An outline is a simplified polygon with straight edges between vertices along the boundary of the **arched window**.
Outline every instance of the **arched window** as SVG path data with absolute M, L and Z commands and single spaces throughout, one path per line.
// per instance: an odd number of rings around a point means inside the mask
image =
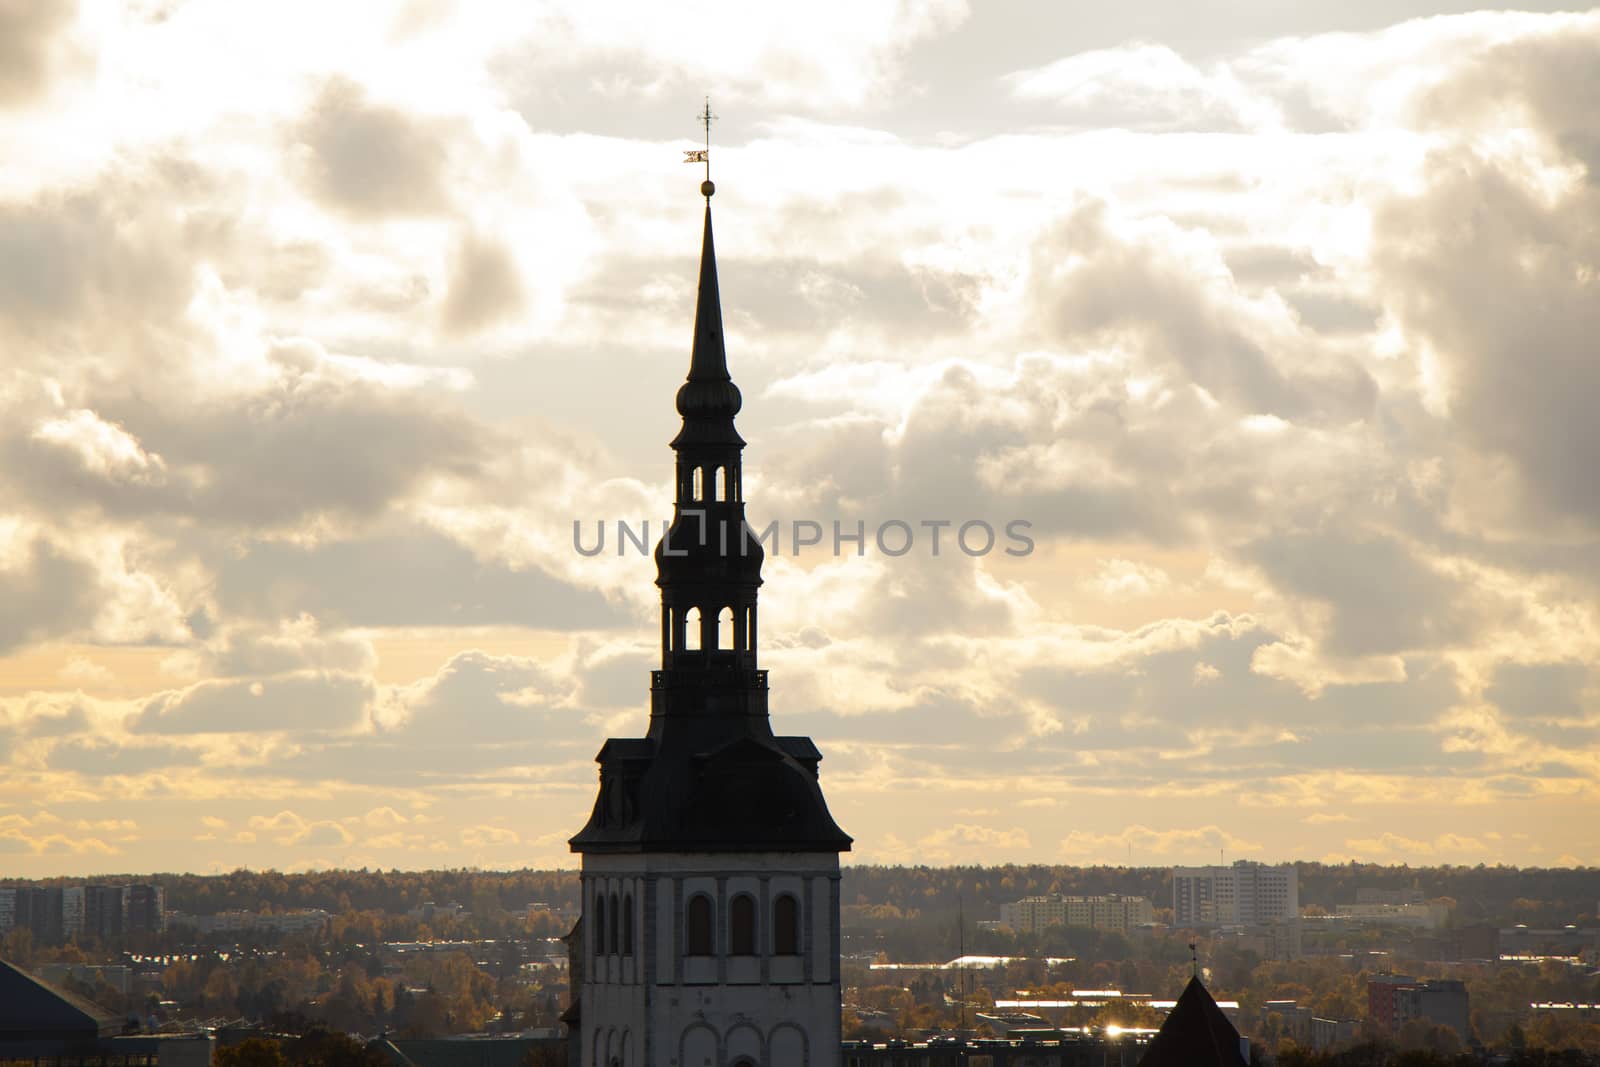
M 725 501 L 729 499 L 727 480 L 727 468 L 718 466 L 715 471 L 714 479 L 715 485 L 715 499 L 719 501 Z
M 800 939 L 799 906 L 796 897 L 791 894 L 785 893 L 776 897 L 773 907 L 773 950 L 775 955 L 798 955 L 800 951 Z
M 702 633 L 700 608 L 692 607 L 687 610 L 685 621 L 685 635 L 683 648 L 687 651 L 695 651 L 700 650 Z
M 729 946 L 730 954 L 738 956 L 756 955 L 756 908 L 754 898 L 747 894 L 739 894 L 732 898 L 729 908 L 730 929 Z
M 697 501 L 704 499 L 704 469 L 698 466 L 693 471 L 692 498 Z
M 713 910 L 711 898 L 703 894 L 698 894 L 690 898 L 687 909 L 685 938 L 686 944 L 686 954 L 692 956 L 707 956 L 713 954 L 714 949 L 713 936 Z
M 608 937 L 608 947 L 611 954 L 619 951 L 621 943 L 619 936 L 620 910 L 617 892 L 611 892 L 610 901 Z
M 725 607 L 719 610 L 717 620 L 716 649 L 726 650 L 734 648 L 733 631 L 733 616 L 731 607 Z
M 597 957 L 604 956 L 606 952 L 606 910 L 605 897 L 602 892 L 597 892 L 595 898 L 593 936 L 594 953 Z
M 622 955 L 627 956 L 632 956 L 634 952 L 634 909 L 632 896 L 630 892 L 623 897 L 622 928 Z

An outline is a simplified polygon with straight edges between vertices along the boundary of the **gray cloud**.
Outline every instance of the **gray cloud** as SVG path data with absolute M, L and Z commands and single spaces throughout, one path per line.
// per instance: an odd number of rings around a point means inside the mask
M 1284 293 L 1285 298 L 1294 309 L 1303 324 L 1320 333 L 1359 333 L 1372 331 L 1377 323 L 1382 310 L 1360 298 L 1327 289 L 1299 288 Z
M 13 562 L 21 565 L 0 568 L 0 654 L 31 641 L 63 635 L 90 625 L 99 606 L 99 582 L 95 569 L 84 561 L 64 553 L 48 541 L 34 538 L 13 551 Z
M 596 591 L 575 587 L 533 566 L 514 570 L 504 562 L 480 560 L 460 545 L 428 530 L 410 529 L 309 546 L 273 542 L 256 544 L 239 557 L 222 562 L 217 573 L 217 598 L 222 610 L 230 616 L 273 620 L 307 613 L 332 626 L 441 626 L 518 625 L 566 630 L 615 626 L 623 616 Z
M 1086 203 L 1039 237 L 1030 255 L 1032 295 L 1043 329 L 1056 340 L 1070 344 L 1120 336 L 1136 338 L 1155 362 L 1179 367 L 1219 400 L 1246 413 L 1271 413 L 1291 420 L 1324 417 L 1345 421 L 1367 415 L 1378 396 L 1375 384 L 1361 367 L 1347 358 L 1327 355 L 1319 362 L 1305 358 L 1316 353 L 1310 344 L 1301 344 L 1301 357 L 1287 369 L 1244 329 L 1237 300 L 1230 307 L 1198 274 L 1152 245 L 1130 244 L 1113 235 L 1102 203 Z
M 607 655 L 587 663 L 582 672 L 581 700 L 585 705 L 608 708 L 644 705 L 648 703 L 649 672 L 659 664 L 659 654 L 645 651 L 629 652 Z
M 1488 49 L 1464 64 L 1457 74 L 1425 96 L 1419 105 L 1422 121 L 1455 125 L 1476 122 L 1500 123 L 1507 102 L 1519 103 L 1531 119 L 1561 150 L 1586 165 L 1590 182 L 1600 185 L 1600 87 L 1593 74 L 1600 62 L 1600 29 L 1558 26 Z
M 403 710 L 400 720 L 382 726 L 375 734 L 345 739 L 305 739 L 294 751 L 250 770 L 251 775 L 368 783 L 423 781 L 433 784 L 453 782 L 527 780 L 523 770 L 588 761 L 600 744 L 600 732 L 579 708 L 567 704 L 571 686 L 535 661 L 471 651 L 457 654 L 433 677 L 396 693 Z
M 821 264 L 813 261 L 784 258 L 732 262 L 726 270 L 730 318 L 753 335 L 777 331 L 813 332 L 820 323 L 836 330 L 858 324 L 892 328 L 900 335 L 922 336 L 965 330 L 975 317 L 983 279 L 971 274 L 910 266 L 892 259 L 871 258 L 842 263 Z M 815 223 L 795 220 L 810 230 Z
M 1243 547 L 1242 556 L 1262 569 L 1275 586 L 1292 599 L 1319 603 L 1332 610 L 1324 647 L 1338 655 L 1360 656 L 1457 645 L 1469 639 L 1484 619 L 1467 585 L 1427 565 L 1402 543 L 1385 534 L 1325 529 L 1276 533 Z
M 107 176 L 96 186 L 68 193 L 46 194 L 26 203 L 0 203 L 0 327 L 12 326 L 22 355 L 27 357 L 44 329 L 59 337 L 94 337 L 111 323 L 124 330 L 130 325 L 177 315 L 192 293 L 192 268 L 185 255 L 211 239 L 201 228 L 182 229 L 171 199 L 175 174 L 157 171 Z M 138 339 L 124 336 L 118 346 L 125 355 Z
M 582 715 L 560 706 L 572 695 L 570 683 L 554 675 L 537 661 L 470 651 L 454 655 L 435 676 L 407 693 L 408 714 L 401 724 L 384 730 L 384 737 L 422 744 L 492 743 L 526 741 L 572 733 L 570 726 L 581 724 Z
M 341 732 L 364 724 L 377 689 L 368 678 L 335 672 L 303 672 L 256 680 L 205 680 L 181 691 L 162 693 L 147 700 L 132 722 L 133 730 L 144 733 L 173 734 L 297 731 Z
M 90 726 L 87 714 L 82 704 L 75 703 L 58 711 L 48 712 L 31 717 L 27 722 L 26 733 L 31 737 L 51 737 L 68 735 L 86 730 Z
M 1600 455 L 1600 422 L 1593 418 L 1591 398 L 1600 394 L 1600 363 L 1594 359 L 1594 338 L 1600 335 L 1600 305 L 1591 276 L 1600 251 L 1600 184 L 1567 189 L 1551 203 L 1493 164 L 1460 150 L 1434 160 L 1425 195 L 1392 201 L 1375 215 L 1375 258 L 1386 297 L 1409 332 L 1429 343 L 1441 362 L 1452 422 L 1463 440 L 1482 451 L 1508 458 L 1519 476 L 1524 498 L 1515 502 L 1530 525 L 1542 525 L 1541 519 L 1579 520 L 1592 532 L 1600 529 L 1600 480 L 1595 477 L 1593 457 Z
M 405 112 L 370 102 L 360 86 L 342 79 L 333 79 L 325 87 L 296 134 L 309 151 L 306 177 L 312 190 L 326 205 L 358 218 L 431 214 L 444 210 L 450 203 L 445 180 L 448 150 L 445 132 Z
M 1529 664 L 1506 663 L 1496 668 L 1491 684 L 1483 695 L 1515 720 L 1581 719 L 1591 712 L 1600 710 L 1586 705 L 1586 686 L 1590 672 L 1583 663 L 1566 662 Z
M 270 675 L 305 670 L 329 671 L 349 673 L 369 673 L 376 665 L 376 657 L 370 642 L 349 633 L 319 634 L 314 618 L 302 616 L 274 628 L 248 625 L 230 626 L 207 646 L 205 657 L 209 667 L 218 674 L 226 676 Z
M 47 765 L 54 770 L 73 772 L 96 778 L 112 775 L 137 775 L 160 769 L 177 766 L 198 767 L 198 753 L 179 745 L 161 742 L 155 743 L 121 744 L 94 738 L 75 738 L 56 744 L 47 756 Z
M 42 509 L 90 508 L 117 518 L 180 515 L 206 526 L 276 528 L 316 516 L 371 517 L 381 513 L 428 476 L 473 477 L 487 458 L 492 437 L 482 425 L 419 389 L 391 388 L 342 370 L 312 343 L 285 341 L 267 354 L 276 377 L 253 389 L 214 394 L 149 389 L 149 382 L 133 377 L 102 382 L 82 415 L 49 414 L 73 431 L 41 436 L 36 429 L 45 414 L 33 406 L 35 425 L 16 421 L 0 430 L 0 474 Z M 100 457 L 107 435 L 120 439 L 111 461 Z M 145 459 L 127 455 L 133 444 L 144 450 Z
M 62 30 L 71 20 L 77 8 L 76 0 L 26 0 L 0 6 L 0 106 L 25 103 L 43 91 L 50 79 Z
M 1231 247 L 1224 252 L 1224 262 L 1237 283 L 1251 285 L 1268 285 L 1284 282 L 1298 282 L 1321 273 L 1323 269 L 1309 250 L 1269 244 L 1248 244 Z
M 733 258 L 724 251 L 718 255 L 725 315 L 730 330 L 756 338 L 788 333 L 812 337 L 819 327 L 829 330 L 892 329 L 900 339 L 961 332 L 976 316 L 984 279 L 975 274 L 909 265 L 878 253 L 834 263 L 791 257 Z M 573 301 L 612 313 L 650 307 L 670 321 L 692 321 L 697 260 L 690 258 L 620 256 L 608 260 L 573 292 Z M 781 207 L 781 228 L 793 227 L 818 238 L 831 226 L 848 227 L 836 209 L 804 201 Z
M 523 305 L 523 287 L 514 258 L 504 245 L 481 234 L 469 233 L 461 239 L 442 311 L 442 324 L 447 333 L 458 336 L 469 334 L 514 315 Z

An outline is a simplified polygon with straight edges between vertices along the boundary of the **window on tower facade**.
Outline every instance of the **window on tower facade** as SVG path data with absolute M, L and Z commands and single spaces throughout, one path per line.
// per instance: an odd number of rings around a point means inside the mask
M 703 894 L 698 894 L 690 898 L 687 909 L 685 931 L 686 954 L 693 956 L 705 956 L 713 954 L 713 911 L 711 899 Z
M 729 950 L 732 955 L 747 956 L 756 954 L 756 908 L 754 898 L 747 894 L 738 894 L 731 900 L 729 913 L 730 927 Z
M 621 944 L 619 935 L 620 913 L 618 894 L 612 891 L 610 898 L 609 912 L 608 947 L 611 954 L 619 951 Z
M 606 915 L 605 898 L 603 892 L 597 892 L 595 898 L 593 936 L 594 952 L 597 957 L 605 955 L 606 951 Z
M 622 937 L 622 955 L 631 956 L 634 952 L 634 912 L 632 895 L 630 893 L 623 896 Z
M 773 952 L 778 955 L 798 955 L 800 951 L 799 906 L 795 896 L 786 893 L 778 896 L 773 904 Z

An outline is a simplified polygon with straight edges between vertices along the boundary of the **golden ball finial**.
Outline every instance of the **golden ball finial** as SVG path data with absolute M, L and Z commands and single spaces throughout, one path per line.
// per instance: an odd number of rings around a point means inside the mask
M 708 198 L 714 194 L 715 190 L 714 183 L 708 179 L 703 181 L 700 188 L 702 195 Z

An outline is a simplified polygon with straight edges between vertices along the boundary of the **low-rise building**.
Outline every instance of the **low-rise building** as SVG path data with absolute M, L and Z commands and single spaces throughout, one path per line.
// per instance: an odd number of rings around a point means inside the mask
M 1068 896 L 1054 895 L 1029 897 L 1001 907 L 1001 922 L 1016 932 L 1035 934 L 1050 926 L 1060 925 L 1124 932 L 1139 925 L 1153 921 L 1153 909 L 1150 901 L 1143 897 L 1110 894 L 1097 896 Z
M 1389 905 L 1399 906 L 1424 903 L 1424 895 L 1420 889 L 1397 889 L 1357 888 L 1356 904 Z
M 1409 975 L 1376 975 L 1368 984 L 1369 1017 L 1380 1030 L 1390 1034 L 1397 1033 L 1407 1021 L 1418 1019 L 1449 1027 L 1465 1042 L 1471 1037 L 1468 993 L 1464 984 L 1456 980 L 1417 980 Z
M 1324 1051 L 1354 1042 L 1359 1038 L 1361 1025 L 1359 1020 L 1346 1020 L 1325 1018 L 1313 1016 L 1311 1021 L 1310 1038 L 1311 1047 L 1317 1051 Z
M 1229 940 L 1242 950 L 1251 951 L 1264 960 L 1297 960 L 1303 957 L 1303 938 L 1302 925 L 1300 919 L 1290 919 L 1259 925 L 1231 928 L 1219 935 L 1219 940 Z
M 1451 913 L 1449 907 L 1440 903 L 1406 903 L 1402 904 L 1371 902 L 1365 903 L 1335 905 L 1335 916 L 1346 921 L 1401 926 L 1431 930 L 1439 929 L 1447 923 Z
M 331 920 L 333 915 L 324 909 L 303 909 L 295 911 L 273 914 L 263 914 L 239 911 L 220 912 L 213 915 L 194 915 L 177 912 L 170 913 L 166 918 L 168 925 L 193 929 L 200 935 L 255 932 L 282 935 L 318 934 Z

